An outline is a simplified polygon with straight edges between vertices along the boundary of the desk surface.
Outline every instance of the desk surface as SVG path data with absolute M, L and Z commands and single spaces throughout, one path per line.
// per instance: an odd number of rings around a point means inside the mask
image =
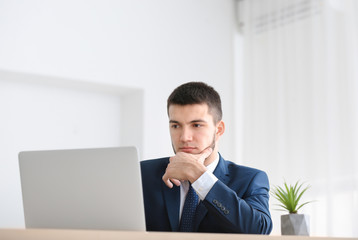
M 327 240 L 341 240 L 354 239 L 352 238 L 340 238 L 318 237 L 290 236 L 271 236 L 257 235 L 235 234 L 219 234 L 197 233 L 179 233 L 157 232 L 139 232 L 117 231 L 106 231 L 84 230 L 63 230 L 41 229 L 0 229 L 0 239 L 9 240 L 15 239 L 18 240 L 64 240 L 62 239 L 71 240 L 117 240 L 121 239 L 132 240 L 137 240 L 141 239 L 150 240 L 187 240 L 191 239 L 206 240 L 257 240 L 289 240 L 304 239 Z

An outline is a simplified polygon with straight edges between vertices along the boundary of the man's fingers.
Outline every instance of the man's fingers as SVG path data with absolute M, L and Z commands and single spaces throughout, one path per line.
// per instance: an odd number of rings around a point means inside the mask
M 171 179 L 169 180 L 177 186 L 180 186 L 181 184 L 181 182 L 179 180 L 175 179 Z
M 205 151 L 202 152 L 202 156 L 205 158 L 209 157 L 212 152 L 213 152 L 213 149 L 210 147 L 207 148 L 203 150 Z
M 199 159 L 203 164 L 205 160 L 208 156 L 209 157 L 213 150 L 211 147 L 207 147 L 209 148 L 204 149 L 201 153 L 200 159 Z
M 166 173 L 165 173 L 162 178 L 163 182 L 170 188 L 174 187 L 173 186 L 173 184 L 167 176 L 166 178 Z
M 174 179 L 169 179 L 166 175 L 165 173 L 162 178 L 163 182 L 170 188 L 174 187 L 173 186 L 173 182 L 176 186 L 180 186 L 181 184 L 180 180 Z

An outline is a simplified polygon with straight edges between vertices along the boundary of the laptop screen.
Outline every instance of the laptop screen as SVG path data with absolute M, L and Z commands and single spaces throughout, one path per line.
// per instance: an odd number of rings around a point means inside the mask
M 28 151 L 19 153 L 19 161 L 25 220 L 25 228 L 50 228 L 73 229 L 120 230 L 132 230 L 145 231 L 145 222 L 140 167 L 137 150 L 135 147 L 116 147 L 114 148 L 79 149 L 40 151 Z

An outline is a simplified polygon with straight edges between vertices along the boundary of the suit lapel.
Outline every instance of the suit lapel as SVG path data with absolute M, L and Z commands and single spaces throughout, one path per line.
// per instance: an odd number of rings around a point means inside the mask
M 200 224 L 202 220 L 203 220 L 206 215 L 208 211 L 206 207 L 205 206 L 201 200 L 198 205 L 195 213 L 194 226 L 194 232 L 197 232 Z
M 225 161 L 220 154 L 219 157 L 220 155 L 219 162 L 213 173 L 218 179 L 218 180 L 222 181 L 225 185 L 227 184 L 229 179 L 229 175 L 227 165 Z
M 217 177 L 219 181 L 221 181 L 225 184 L 227 184 L 229 178 L 228 175 L 228 170 L 225 162 L 223 158 L 222 158 L 220 154 L 219 157 L 220 155 L 219 162 L 213 173 Z M 194 230 L 194 231 L 198 231 L 199 226 L 202 221 L 206 215 L 208 211 L 202 201 L 200 201 L 196 211 Z
M 180 195 L 180 187 L 175 186 L 171 189 L 164 184 L 164 182 L 163 181 L 162 186 L 162 187 L 164 198 L 165 203 L 168 214 L 168 219 L 169 217 L 170 224 L 172 231 L 178 231 L 179 227 L 179 215 Z

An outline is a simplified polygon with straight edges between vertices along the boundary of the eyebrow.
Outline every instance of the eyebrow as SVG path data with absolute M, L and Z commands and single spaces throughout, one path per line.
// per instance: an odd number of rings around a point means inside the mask
M 206 123 L 207 121 L 201 119 L 198 119 L 190 121 L 190 123 L 198 123 L 198 122 L 202 123 Z M 181 122 L 174 120 L 170 120 L 169 123 L 174 123 L 178 124 Z

